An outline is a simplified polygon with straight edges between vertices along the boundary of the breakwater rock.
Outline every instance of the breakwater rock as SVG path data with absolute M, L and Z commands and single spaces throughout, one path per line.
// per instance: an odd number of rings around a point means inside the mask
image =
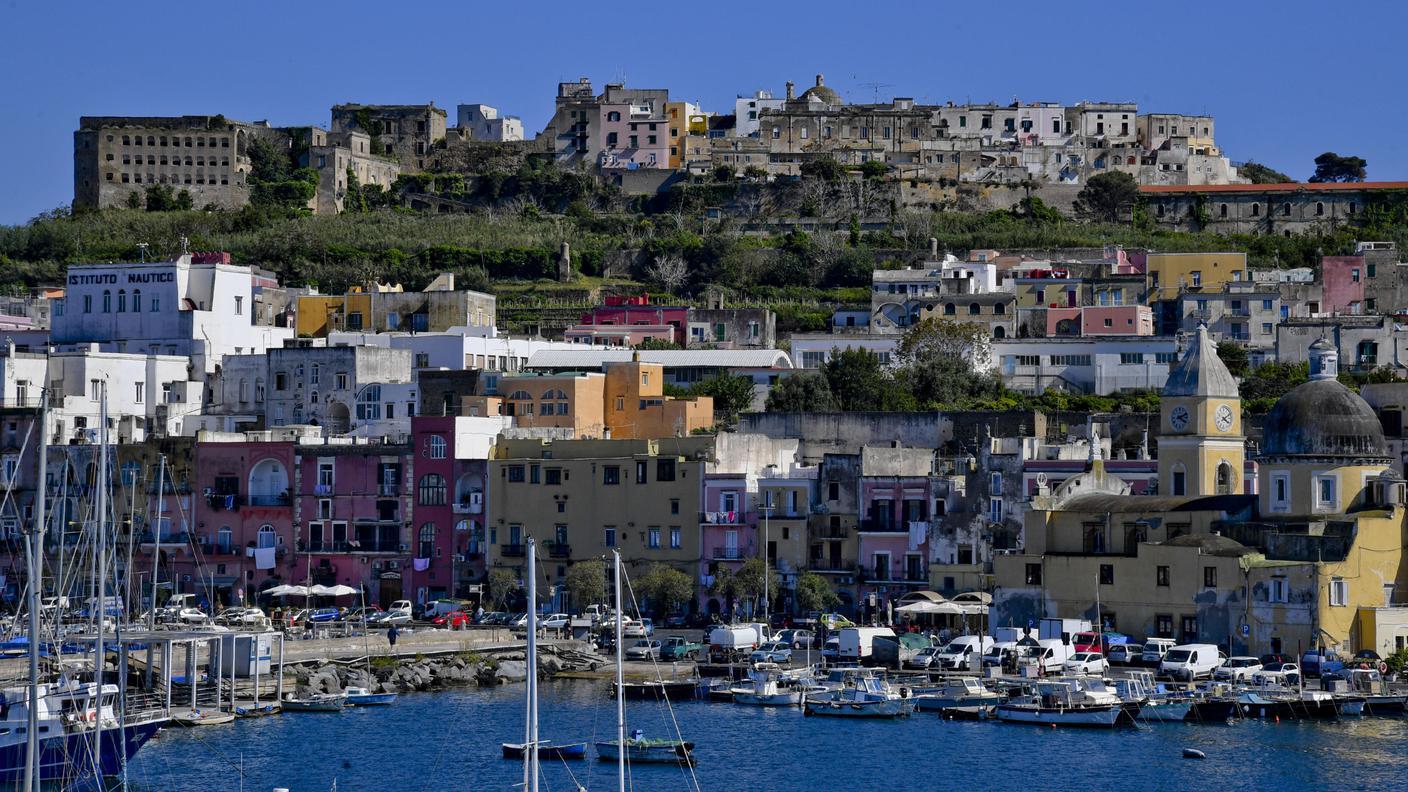
M 459 686 L 486 686 L 525 681 L 528 671 L 522 651 L 498 654 L 458 654 L 440 657 L 390 658 L 385 657 L 373 658 L 370 664 L 322 662 L 291 665 L 287 669 L 295 678 L 295 695 L 302 696 L 319 693 L 339 693 L 349 687 L 365 688 L 375 693 L 424 691 Z M 604 658 L 576 651 L 561 655 L 545 653 L 539 657 L 539 677 L 548 677 L 565 671 L 591 670 L 608 661 Z

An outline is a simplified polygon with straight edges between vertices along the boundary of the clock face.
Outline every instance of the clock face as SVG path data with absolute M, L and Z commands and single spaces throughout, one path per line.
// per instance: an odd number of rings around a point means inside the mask
M 1186 407 L 1181 405 L 1173 408 L 1169 416 L 1170 427 L 1176 431 L 1181 431 L 1187 427 L 1190 419 L 1190 413 Z
M 1226 432 L 1230 430 L 1233 424 L 1234 415 L 1232 410 L 1228 405 L 1223 405 L 1217 409 L 1214 418 L 1214 423 L 1219 431 Z

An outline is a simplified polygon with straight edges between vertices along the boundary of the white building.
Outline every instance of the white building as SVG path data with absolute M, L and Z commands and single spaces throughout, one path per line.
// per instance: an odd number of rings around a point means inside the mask
M 500 116 L 496 108 L 483 104 L 459 104 L 457 108 L 457 127 L 470 131 L 470 139 L 480 141 L 520 141 L 524 139 L 524 129 L 521 119 L 516 116 Z
M 100 351 L 92 345 L 84 348 L 58 352 L 51 355 L 49 363 L 51 441 L 60 444 L 74 440 L 91 442 L 97 439 L 103 388 L 105 384 L 110 437 L 114 443 L 141 442 L 150 436 L 193 434 L 195 424 L 187 431 L 187 419 L 200 415 L 204 383 L 188 379 L 189 359 L 180 356 Z
M 228 254 L 183 254 L 175 261 L 132 264 L 95 264 L 70 267 L 64 297 L 54 301 L 50 342 L 57 348 L 75 348 L 79 345 L 98 344 L 101 351 L 188 357 L 195 379 L 211 374 L 226 354 L 257 354 L 292 337 L 294 329 L 256 325 L 253 321 L 255 292 L 266 280 L 252 272 L 250 267 L 231 265 Z
M 529 359 L 537 352 L 547 350 L 580 350 L 582 346 L 572 343 L 530 338 L 517 338 L 498 336 L 494 327 L 457 327 L 442 333 L 368 333 L 337 331 L 329 333 L 328 346 L 365 346 L 409 350 L 413 369 L 483 370 L 516 372 L 525 368 Z M 479 331 L 487 331 L 485 335 L 478 335 Z
M 817 333 L 813 334 L 794 334 L 791 338 L 791 355 L 798 369 L 818 369 L 830 360 L 834 352 L 855 349 L 864 350 L 874 355 L 886 366 L 896 362 L 895 355 L 902 338 L 899 334 L 848 333 L 843 335 Z
M 1056 337 L 996 340 L 992 341 L 992 360 L 1005 385 L 1011 389 L 1038 395 L 1050 387 L 1077 393 L 1105 395 L 1124 390 L 1162 389 L 1167 379 L 1170 365 L 1177 361 L 1178 348 L 1176 339 L 1141 336 L 1113 336 L 1109 337 L 1073 338 Z
M 773 97 L 770 91 L 760 90 L 749 96 L 738 96 L 735 102 L 735 110 L 736 122 L 734 132 L 734 137 L 754 137 L 758 135 L 760 127 L 759 120 L 761 113 L 765 110 L 781 110 L 785 104 L 785 99 Z

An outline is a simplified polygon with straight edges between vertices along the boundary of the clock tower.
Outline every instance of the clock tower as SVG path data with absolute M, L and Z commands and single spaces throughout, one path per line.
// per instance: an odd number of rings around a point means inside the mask
M 1244 490 L 1243 478 L 1245 451 L 1239 389 L 1236 381 L 1219 358 L 1205 327 L 1200 326 L 1193 341 L 1181 360 L 1172 368 L 1162 394 L 1158 454 L 1160 495 L 1197 497 L 1224 494 L 1241 494 Z

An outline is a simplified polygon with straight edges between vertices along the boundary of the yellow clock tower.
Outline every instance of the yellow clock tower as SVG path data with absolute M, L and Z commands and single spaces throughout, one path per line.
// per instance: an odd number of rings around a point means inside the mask
M 1184 356 L 1171 370 L 1161 398 L 1161 421 L 1158 451 L 1159 475 L 1159 495 L 1196 497 L 1223 494 L 1241 494 L 1244 490 L 1243 478 L 1245 451 L 1239 390 L 1236 381 L 1218 356 L 1205 327 L 1200 327 Z

